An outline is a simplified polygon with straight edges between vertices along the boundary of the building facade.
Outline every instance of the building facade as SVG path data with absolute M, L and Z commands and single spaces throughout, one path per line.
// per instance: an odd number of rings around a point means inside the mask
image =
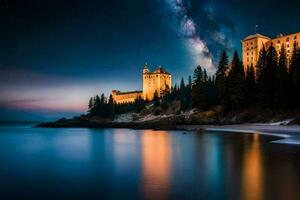
M 133 91 L 125 92 L 121 92 L 117 90 L 113 90 L 112 92 L 112 96 L 114 101 L 119 104 L 129 103 L 133 103 L 136 99 L 141 98 L 142 98 L 142 93 L 143 95 L 142 91 Z
M 157 69 L 152 72 L 150 72 L 147 65 L 146 64 L 143 70 L 143 97 L 144 99 L 153 100 L 155 92 L 157 93 L 158 97 L 161 97 L 164 93 L 169 92 L 170 92 L 171 88 L 171 74 L 167 72 L 164 68 L 160 67 L 157 68 Z
M 252 35 L 248 36 L 243 40 L 242 41 L 242 61 L 244 65 L 245 68 L 247 68 L 251 66 L 251 65 L 255 67 L 257 64 L 259 57 L 260 50 L 265 46 L 266 50 L 267 49 L 272 45 L 274 46 L 278 54 L 279 55 L 282 45 L 284 46 L 286 53 L 287 59 L 290 60 L 292 56 L 293 48 L 294 50 L 294 44 L 299 47 L 300 43 L 300 32 L 292 34 L 283 36 L 282 34 L 278 35 L 276 38 L 272 39 L 266 36 L 259 34 Z
M 159 98 L 160 97 L 164 94 L 171 92 L 171 88 L 172 80 L 171 74 L 161 67 L 159 67 L 155 70 L 151 72 L 149 70 L 147 64 L 144 67 L 142 76 L 143 82 L 143 90 L 141 91 L 137 91 L 121 92 L 117 90 L 113 90 L 112 92 L 112 96 L 114 100 L 115 103 L 120 104 L 129 103 L 133 103 L 136 99 L 141 98 L 145 100 L 153 100 L 156 92 Z

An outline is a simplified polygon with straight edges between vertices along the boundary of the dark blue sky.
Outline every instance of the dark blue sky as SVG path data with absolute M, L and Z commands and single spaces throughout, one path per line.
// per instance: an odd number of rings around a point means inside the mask
M 174 82 L 178 82 L 181 77 L 185 78 L 194 71 L 193 69 L 198 63 L 213 73 L 215 63 L 221 51 L 226 48 L 230 53 L 235 49 L 240 50 L 240 40 L 249 34 L 253 34 L 255 25 L 259 25 L 258 32 L 273 37 L 279 33 L 291 33 L 300 31 L 298 10 L 300 2 L 286 1 L 255 0 L 250 3 L 245 1 L 231 0 L 224 1 L 210 0 L 114 0 L 105 1 L 101 0 L 0 0 L 0 21 L 1 25 L 0 38 L 0 120 L 11 119 L 45 119 L 71 115 L 85 111 L 88 98 L 97 93 L 104 92 L 108 94 L 112 89 L 129 90 L 141 89 L 141 72 L 145 61 L 153 68 L 162 65 L 172 73 Z

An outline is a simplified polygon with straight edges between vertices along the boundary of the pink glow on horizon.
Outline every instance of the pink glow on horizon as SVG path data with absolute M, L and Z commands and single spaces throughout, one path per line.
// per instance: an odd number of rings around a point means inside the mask
M 121 84 L 114 80 L 108 81 L 95 80 L 85 81 L 72 79 L 72 77 L 63 77 L 56 75 L 50 75 L 39 73 L 39 72 L 6 68 L 4 69 L 0 69 L 0 108 L 11 109 L 15 109 L 25 111 L 49 112 L 53 113 L 58 112 L 72 112 L 85 113 L 88 109 L 88 102 L 91 97 L 103 93 L 107 96 L 109 95 L 111 90 L 117 88 L 121 90 L 131 90 L 136 87 L 135 85 L 125 84 Z
M 15 108 L 23 110 L 34 110 L 38 111 L 38 110 L 57 111 L 62 111 L 83 112 L 87 111 L 87 103 L 85 102 L 75 102 L 77 101 L 70 102 L 64 101 L 66 102 L 60 101 L 58 102 L 49 100 L 51 101 L 38 101 L 18 102 L 12 103 L 8 106 Z

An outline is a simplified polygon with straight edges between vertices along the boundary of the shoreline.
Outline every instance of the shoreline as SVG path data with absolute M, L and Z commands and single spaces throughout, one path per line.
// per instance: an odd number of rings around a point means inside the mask
M 300 126 L 298 125 L 277 125 L 259 124 L 241 124 L 239 125 L 233 125 L 219 126 L 207 127 L 203 127 L 203 130 L 208 131 L 224 132 L 233 133 L 256 133 L 260 135 L 269 136 L 273 136 L 278 137 L 278 140 L 275 140 L 270 143 L 282 144 L 295 145 L 299 146 L 300 144 Z
M 223 125 L 203 124 L 194 125 L 190 124 L 170 124 L 147 122 L 140 123 L 134 122 L 130 122 L 122 123 L 120 122 L 116 123 L 114 122 L 96 123 L 97 122 L 91 123 L 92 122 L 76 124 L 64 123 L 54 123 L 42 123 L 35 127 L 50 128 L 118 128 L 141 129 L 164 130 L 192 131 L 202 131 L 217 132 L 240 133 L 256 133 L 261 135 L 270 136 L 274 136 L 280 138 L 277 140 L 271 142 L 273 143 L 295 145 L 300 145 L 300 125 L 275 125 L 260 123 L 251 123 Z

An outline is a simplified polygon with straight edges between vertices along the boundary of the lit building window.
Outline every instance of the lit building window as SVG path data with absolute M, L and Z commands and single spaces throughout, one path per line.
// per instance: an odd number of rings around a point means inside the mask
M 287 37 L 286 41 L 289 41 L 289 37 Z

